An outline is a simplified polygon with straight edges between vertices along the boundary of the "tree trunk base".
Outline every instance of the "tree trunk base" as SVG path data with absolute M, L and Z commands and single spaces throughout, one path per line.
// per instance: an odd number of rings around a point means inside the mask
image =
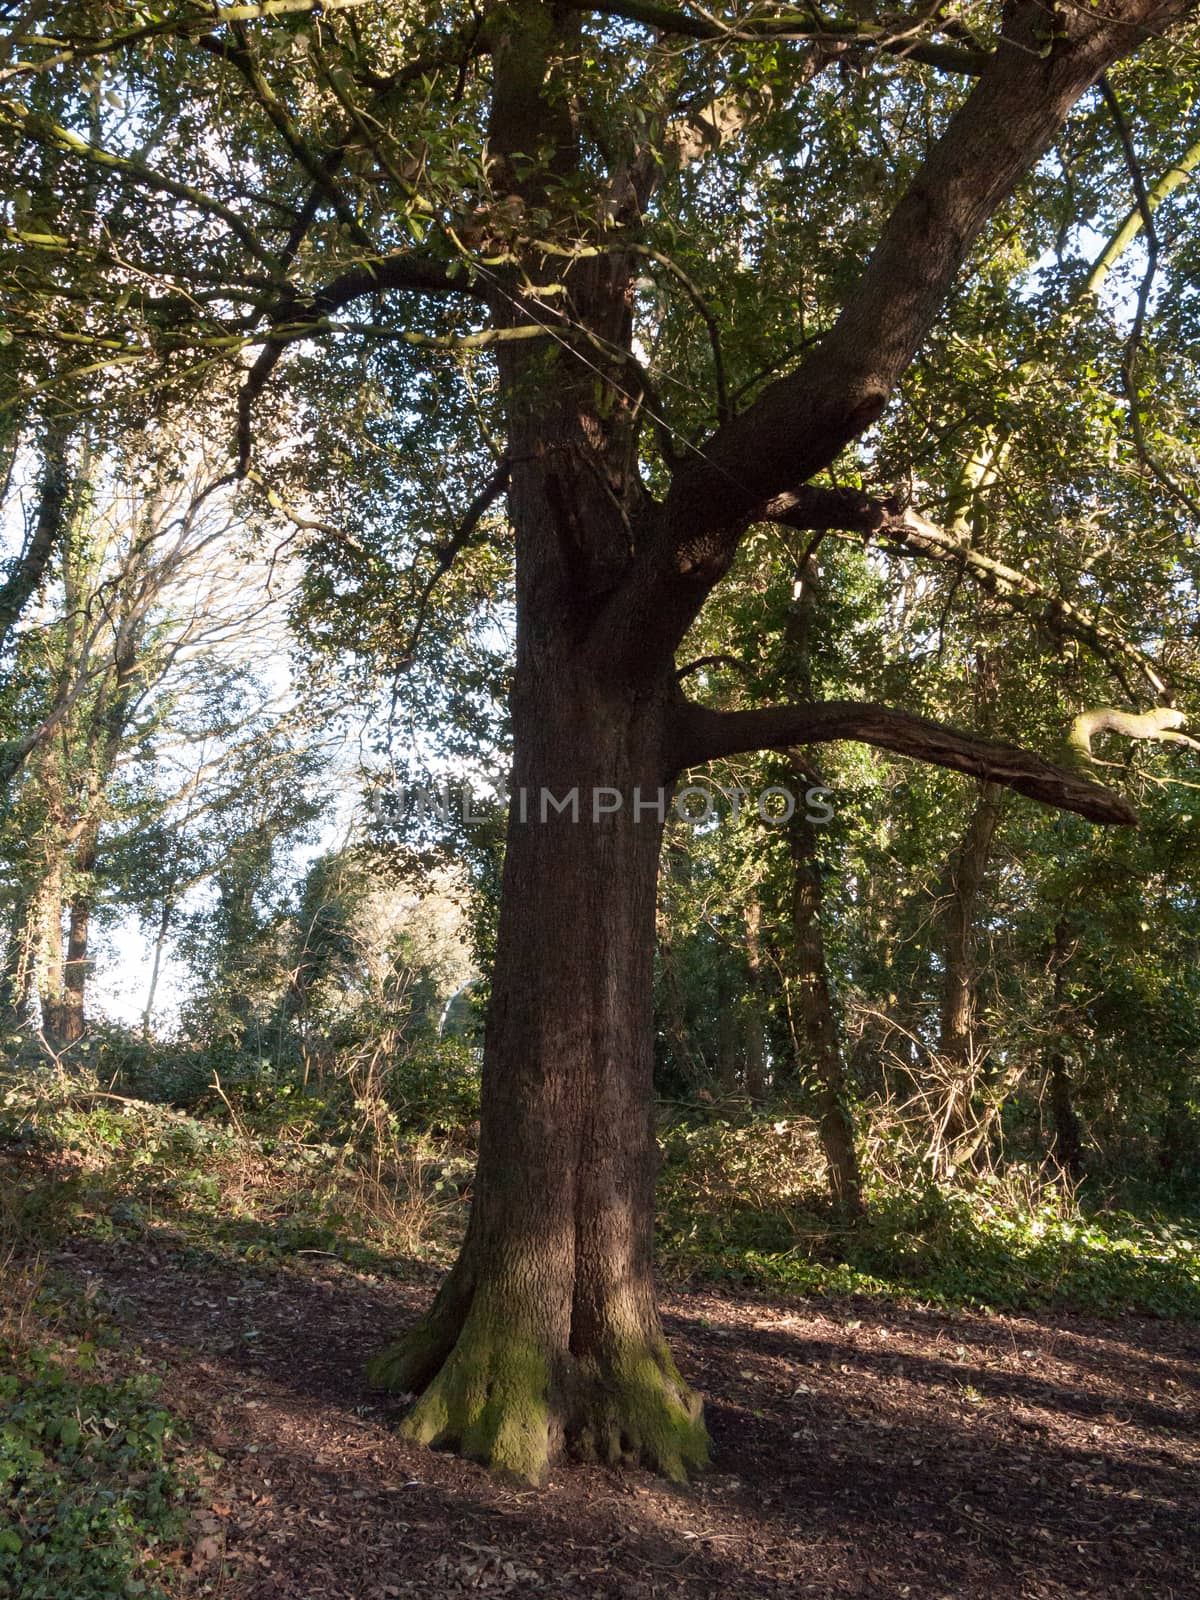
M 530 1483 L 542 1483 L 561 1446 L 560 1431 L 551 1401 L 551 1366 L 538 1346 L 516 1335 L 504 1336 L 468 1321 L 455 1347 L 401 1425 L 402 1435 L 425 1446 L 452 1448 L 503 1476 Z
M 709 1464 L 709 1439 L 704 1423 L 701 1397 L 684 1384 L 664 1340 L 654 1337 L 626 1350 L 615 1360 L 578 1364 L 572 1382 L 573 1402 L 565 1430 L 570 1453 L 580 1460 L 604 1464 L 643 1467 L 680 1484 Z
M 709 1464 L 709 1443 L 700 1398 L 682 1381 L 663 1338 L 652 1336 L 603 1359 L 556 1355 L 517 1331 L 501 1332 L 473 1307 L 447 1354 L 445 1325 L 436 1305 L 428 1318 L 371 1360 L 367 1373 L 371 1386 L 392 1392 L 422 1391 L 399 1429 L 404 1436 L 426 1446 L 454 1449 L 502 1476 L 535 1485 L 543 1482 L 553 1464 L 565 1453 L 585 1462 L 644 1468 L 679 1483 Z

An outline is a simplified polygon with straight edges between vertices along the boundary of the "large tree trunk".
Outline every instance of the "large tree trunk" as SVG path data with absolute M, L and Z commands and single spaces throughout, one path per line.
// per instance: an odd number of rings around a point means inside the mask
M 700 1403 L 676 1372 L 659 1322 L 652 1271 L 656 1153 L 653 1090 L 653 962 L 658 864 L 672 760 L 672 715 L 679 700 L 670 638 L 646 650 L 641 668 L 620 670 L 594 633 L 594 621 L 627 568 L 631 541 L 648 536 L 652 509 L 637 472 L 632 418 L 623 382 L 616 396 L 599 394 L 591 369 L 555 347 L 532 355 L 514 343 L 501 346 L 500 368 L 509 407 L 510 511 L 517 551 L 517 656 L 511 701 L 514 763 L 496 953 L 485 1038 L 479 1156 L 471 1217 L 462 1253 L 425 1321 L 371 1364 L 371 1377 L 387 1387 L 421 1391 L 404 1430 L 422 1443 L 448 1444 L 522 1479 L 538 1481 L 564 1446 L 586 1460 L 640 1463 L 679 1481 L 708 1458 Z M 629 348 L 631 263 L 616 256 L 571 271 L 576 313 L 613 350 Z M 540 90 L 539 68 L 506 52 L 501 67 L 514 99 L 499 109 L 511 149 L 526 149 L 527 70 Z M 495 308 L 498 321 L 522 320 L 522 309 L 509 296 Z
M 652 1090 L 652 962 L 660 823 L 653 810 L 634 816 L 633 799 L 654 800 L 664 787 L 663 697 L 602 689 L 529 637 L 515 700 L 517 750 L 495 971 L 486 1035 L 479 1162 L 472 1215 L 462 1255 L 420 1328 L 373 1362 L 372 1377 L 392 1388 L 424 1390 L 404 1428 L 422 1442 L 451 1445 L 525 1479 L 539 1479 L 564 1442 L 582 1458 L 644 1463 L 678 1480 L 707 1458 L 700 1404 L 680 1379 L 666 1346 L 656 1308 L 652 1269 L 653 1192 L 656 1164 Z M 595 788 L 621 791 L 622 810 L 592 821 Z M 545 792 L 579 794 L 579 820 L 541 804 Z

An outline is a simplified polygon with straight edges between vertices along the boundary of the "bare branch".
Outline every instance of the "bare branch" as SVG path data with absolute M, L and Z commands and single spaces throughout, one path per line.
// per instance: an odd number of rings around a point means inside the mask
M 724 422 L 732 413 L 730 402 L 719 326 L 702 290 L 685 270 L 671 258 L 661 251 L 644 246 L 636 246 L 637 253 L 642 254 L 662 266 L 678 280 L 704 322 L 713 358 L 717 421 Z
M 415 620 L 401 658 L 401 664 L 407 664 L 414 656 L 427 620 L 429 602 L 437 585 L 450 569 L 459 554 L 471 544 L 483 517 L 507 490 L 510 477 L 510 464 L 505 458 L 497 466 L 489 479 L 472 499 L 454 533 L 439 547 L 437 564 L 418 597 Z
M 1157 272 L 1161 244 L 1154 223 L 1154 208 L 1136 152 L 1128 122 L 1116 94 L 1106 76 L 1101 78 L 1099 87 L 1118 133 L 1135 198 L 1137 214 L 1145 237 L 1146 263 L 1138 291 L 1134 320 L 1126 344 L 1121 365 L 1121 379 L 1129 409 L 1131 434 L 1139 461 L 1176 501 L 1194 516 L 1200 515 L 1200 503 L 1178 484 L 1150 449 L 1143 418 L 1137 372 L 1152 288 Z
M 703 656 L 685 664 L 677 670 L 676 679 L 681 682 L 687 677 L 706 668 L 724 668 L 747 674 L 750 670 L 745 662 L 729 654 L 720 653 Z

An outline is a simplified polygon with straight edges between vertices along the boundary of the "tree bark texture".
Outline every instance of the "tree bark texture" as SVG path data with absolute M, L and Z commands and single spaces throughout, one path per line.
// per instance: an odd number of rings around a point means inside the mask
M 623 812 L 593 824 L 589 811 L 593 786 L 656 795 L 665 782 L 661 699 L 611 699 L 549 657 L 541 641 L 527 640 L 515 699 L 519 731 L 496 963 L 486 1033 L 480 1151 L 472 1214 L 464 1250 L 424 1324 L 372 1364 L 375 1381 L 423 1392 L 405 1426 L 412 1438 L 451 1445 L 521 1478 L 538 1480 L 564 1444 L 586 1459 L 643 1463 L 677 1480 L 704 1463 L 707 1451 L 699 1401 L 679 1378 L 666 1346 L 656 1308 L 652 1271 L 653 1191 L 656 1166 L 652 1082 L 654 921 L 660 825 L 655 816 Z M 586 814 L 541 817 L 541 795 L 577 791 Z

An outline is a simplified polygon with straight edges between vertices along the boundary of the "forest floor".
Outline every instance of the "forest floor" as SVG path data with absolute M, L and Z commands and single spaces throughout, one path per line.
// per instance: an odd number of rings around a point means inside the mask
M 1143 1319 L 950 1313 L 875 1301 L 786 1298 L 706 1288 L 664 1294 L 668 1331 L 685 1376 L 706 1395 L 715 1466 L 697 1484 L 678 1490 L 642 1474 L 564 1466 L 539 1493 L 502 1485 L 468 1462 L 408 1445 L 394 1431 L 402 1406 L 364 1389 L 363 1356 L 422 1310 L 437 1274 L 418 1265 L 403 1280 L 357 1269 L 317 1251 L 259 1269 L 151 1232 L 134 1239 L 66 1239 L 45 1263 L 61 1282 L 103 1308 L 120 1333 L 114 1356 L 126 1369 L 161 1373 L 160 1402 L 190 1427 L 189 1452 L 204 1463 L 187 1542 L 173 1559 L 178 1592 L 233 1600 L 390 1600 L 394 1597 L 547 1596 L 568 1600 L 838 1596 L 1021 1600 L 1080 1595 L 1195 1600 L 1200 1581 L 1200 1325 Z

